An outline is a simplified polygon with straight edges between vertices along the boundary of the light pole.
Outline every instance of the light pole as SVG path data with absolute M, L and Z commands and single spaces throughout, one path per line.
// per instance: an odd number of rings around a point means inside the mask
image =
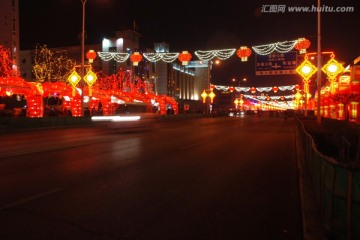
M 84 68 L 85 62 L 85 39 L 85 7 L 87 0 L 81 0 L 82 4 L 82 23 L 81 42 L 81 83 L 81 116 L 84 116 L 84 78 L 85 72 Z
M 317 68 L 319 69 L 321 69 L 321 32 L 320 13 L 320 0 L 318 0 L 317 17 Z M 321 87 L 321 71 L 319 70 L 317 73 L 317 123 L 321 123 L 320 105 L 321 101 L 320 97 Z

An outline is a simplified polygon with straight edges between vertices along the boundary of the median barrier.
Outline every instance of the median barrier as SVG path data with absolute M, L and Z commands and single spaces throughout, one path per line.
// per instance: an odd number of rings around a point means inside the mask
M 322 215 L 323 224 L 328 233 L 329 239 L 360 239 L 360 166 L 353 163 L 342 163 L 331 157 L 326 156 L 319 152 L 311 135 L 306 131 L 302 122 L 298 119 L 297 128 L 299 139 L 302 144 L 303 156 L 302 160 L 308 169 L 311 178 L 312 186 L 318 204 L 319 204 Z

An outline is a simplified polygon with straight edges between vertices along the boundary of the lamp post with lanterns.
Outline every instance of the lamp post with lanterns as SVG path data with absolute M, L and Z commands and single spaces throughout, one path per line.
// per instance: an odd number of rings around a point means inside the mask
M 73 70 L 69 76 L 68 79 L 69 83 L 73 86 L 73 90 L 72 95 L 75 96 L 76 94 L 76 85 L 81 82 L 81 101 L 80 112 L 75 116 L 84 116 L 84 82 L 86 82 L 88 86 L 89 99 L 91 99 L 92 93 L 92 85 L 96 82 L 97 78 L 96 74 L 92 71 L 92 67 L 91 64 L 82 64 L 80 65 L 75 65 Z M 96 53 L 92 50 L 91 50 L 85 55 L 89 58 L 89 63 L 92 63 L 95 58 L 96 58 Z M 77 74 L 76 68 L 80 68 L 81 74 L 82 75 Z M 87 67 L 87 71 L 86 75 L 84 75 L 84 71 L 85 67 Z
M 84 114 L 84 81 L 83 81 L 85 73 L 85 32 L 85 7 L 87 0 L 81 0 L 82 4 L 82 22 L 81 41 L 81 80 L 80 78 L 81 84 L 80 82 L 81 86 L 81 116 L 85 115 Z
M 204 89 L 201 95 L 201 96 L 203 99 L 203 103 L 206 103 L 207 108 L 206 109 L 207 113 L 208 111 L 208 106 L 209 106 L 213 103 L 213 99 L 214 99 L 216 95 L 213 91 L 213 87 L 212 89 L 211 85 L 209 90 L 206 90 Z M 207 101 L 207 97 L 208 98 L 210 99 L 210 103 L 208 105 Z M 211 107 L 209 111 L 211 114 Z
M 310 78 L 316 73 L 321 75 L 322 70 L 326 74 L 328 79 L 330 83 L 330 88 L 331 92 L 335 91 L 334 83 L 337 77 L 344 69 L 344 68 L 340 63 L 335 60 L 335 53 L 331 52 L 321 52 L 319 56 L 327 54 L 330 55 L 330 59 L 322 68 L 321 65 L 321 72 L 318 67 L 314 66 L 308 59 L 308 56 L 317 54 L 319 53 L 309 53 L 305 55 L 304 60 L 296 69 L 297 73 L 303 78 L 304 85 L 305 103 L 305 117 L 307 114 L 307 105 L 309 93 L 309 86 Z M 319 86 L 317 86 L 318 95 L 317 117 L 317 122 L 319 123 L 321 122 L 320 109 L 320 98 L 321 86 L 319 92 Z

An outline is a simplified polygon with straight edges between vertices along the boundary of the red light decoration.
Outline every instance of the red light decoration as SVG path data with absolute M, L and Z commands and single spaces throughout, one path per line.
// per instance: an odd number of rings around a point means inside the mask
M 250 56 L 252 52 L 249 48 L 245 46 L 241 46 L 237 51 L 237 57 L 238 55 L 239 59 L 240 57 L 242 62 L 247 61 L 249 56 Z
M 255 87 L 251 87 L 250 90 L 251 93 L 256 93 L 256 88 Z
M 296 84 L 298 85 L 295 85 L 295 89 L 296 91 L 300 90 L 300 85 Z
M 86 53 L 86 57 L 89 61 L 89 63 L 93 63 L 93 61 L 97 56 L 96 52 L 94 50 L 90 50 Z
M 276 86 L 273 87 L 273 92 L 276 93 L 278 92 L 279 88 Z
M 294 47 L 300 52 L 300 54 L 306 53 L 306 49 L 309 48 L 309 47 L 311 43 L 308 39 L 303 38 L 299 38 L 297 42 Z
M 133 66 L 138 66 L 138 64 L 142 59 L 143 58 L 141 54 L 139 52 L 135 52 L 130 56 L 130 60 L 133 62 Z
M 181 51 L 183 52 L 179 54 L 178 58 L 182 63 L 182 65 L 187 65 L 190 60 L 191 60 L 192 56 L 188 51 Z
M 215 87 L 215 85 L 211 84 L 210 85 L 210 90 L 213 90 Z
M 232 86 L 230 86 L 229 89 L 230 92 L 233 92 L 234 91 L 234 87 Z

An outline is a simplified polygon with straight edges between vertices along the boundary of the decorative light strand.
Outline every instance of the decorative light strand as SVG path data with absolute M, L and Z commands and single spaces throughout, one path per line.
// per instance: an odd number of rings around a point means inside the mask
M 230 86 L 217 85 L 213 85 L 216 90 L 223 91 L 228 91 L 230 88 Z M 269 92 L 273 90 L 273 87 L 258 87 L 257 86 L 256 91 L 261 92 Z M 294 89 L 296 85 L 289 85 L 285 86 L 278 86 L 279 90 L 284 91 L 288 90 L 292 90 Z M 238 92 L 249 92 L 251 88 L 252 87 L 234 87 L 234 89 Z
M 214 50 L 205 51 L 201 50 L 195 51 L 195 55 L 201 60 L 205 61 L 210 60 L 215 57 L 219 58 L 221 60 L 225 60 L 229 58 L 235 53 L 236 49 L 234 48 L 232 49 Z
M 179 55 L 179 53 L 143 53 L 143 55 L 148 61 L 152 62 L 156 62 L 160 60 L 162 60 L 167 63 L 174 62 L 177 58 Z
M 280 42 L 269 44 L 264 45 L 254 46 L 252 48 L 257 54 L 262 55 L 268 55 L 275 51 L 281 53 L 285 53 L 291 51 L 294 47 L 297 42 L 297 40 L 291 40 L 293 41 L 288 41 Z
M 125 53 L 107 52 L 98 52 L 99 57 L 104 61 L 109 61 L 113 59 L 117 62 L 124 62 L 129 58 L 130 54 L 129 53 Z
M 293 94 L 289 95 L 277 96 L 273 96 L 257 95 L 244 95 L 244 97 L 250 98 L 254 99 L 265 100 L 268 98 L 272 100 L 278 100 L 282 98 L 287 99 L 294 99 L 295 97 L 295 95 Z
M 242 92 L 240 91 L 247 92 L 250 90 L 250 87 L 235 87 L 235 90 L 238 92 Z

